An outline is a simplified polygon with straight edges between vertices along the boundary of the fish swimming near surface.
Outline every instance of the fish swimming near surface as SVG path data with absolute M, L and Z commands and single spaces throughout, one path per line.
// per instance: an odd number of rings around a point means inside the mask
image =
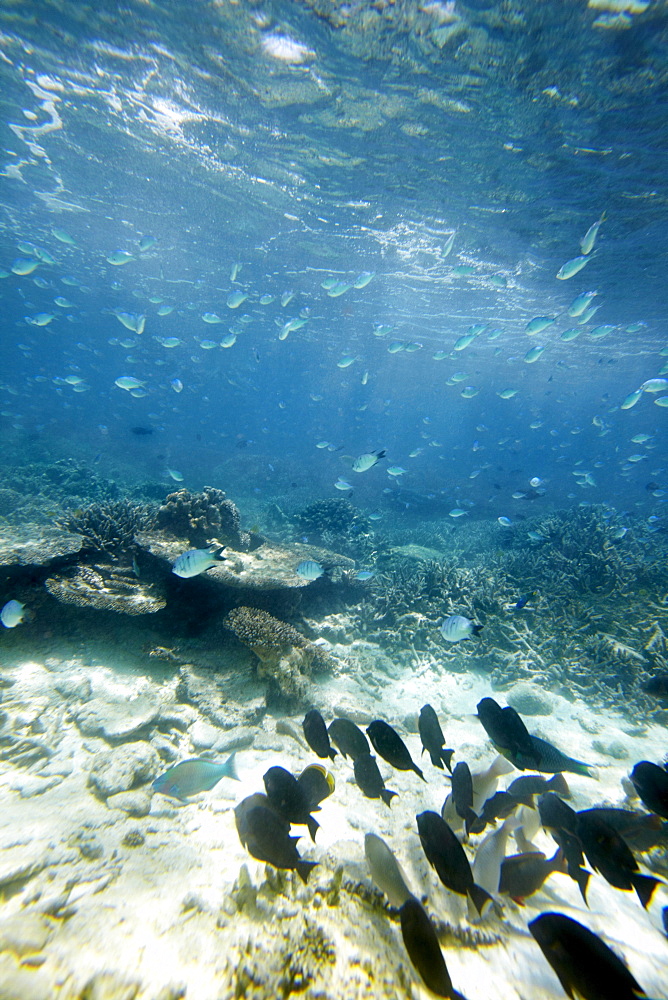
M 329 736 L 325 722 L 320 712 L 316 709 L 311 709 L 306 715 L 302 723 L 302 727 L 305 738 L 309 746 L 319 758 L 330 758 L 333 760 L 337 753 L 337 751 L 331 747 Z
M 172 573 L 184 579 L 196 576 L 206 571 L 225 559 L 222 548 L 217 549 L 192 549 L 179 556 L 175 561 L 172 567 Z
M 5 628 L 14 628 L 23 622 L 26 616 L 25 604 L 13 599 L 5 603 L 0 612 L 0 621 Z
M 471 867 L 465 852 L 454 832 L 438 813 L 427 810 L 416 816 L 417 825 L 421 843 L 429 864 L 433 867 L 442 883 L 453 892 L 469 897 L 480 915 L 486 905 L 492 902 L 491 894 L 474 883 Z
M 366 797 L 371 798 L 381 798 L 386 805 L 390 806 L 392 798 L 397 796 L 396 792 L 386 788 L 375 758 L 369 754 L 355 756 L 353 764 L 356 783 Z
M 281 816 L 290 823 L 307 825 L 311 838 L 314 842 L 319 825 L 311 814 L 310 804 L 304 787 L 291 773 L 281 766 L 273 766 L 266 771 L 263 777 L 267 797 L 272 808 Z
M 335 718 L 328 728 L 328 735 L 344 757 L 350 756 L 354 761 L 358 756 L 370 755 L 370 748 L 366 737 L 356 724 L 347 719 L 341 718 Z
M 441 624 L 440 629 L 442 636 L 447 642 L 456 643 L 465 639 L 470 638 L 479 634 L 484 626 L 475 624 L 469 619 L 460 615 L 451 615 Z
M 394 854 L 382 838 L 372 833 L 367 833 L 365 837 L 365 854 L 372 878 L 377 887 L 386 895 L 391 906 L 400 908 L 406 900 L 414 897 L 407 884 L 406 877 Z
M 635 765 L 631 773 L 631 781 L 640 799 L 649 810 L 665 819 L 668 819 L 668 770 L 648 761 L 641 761 Z
M 296 844 L 300 838 L 290 836 L 290 824 L 272 808 L 267 796 L 256 792 L 242 800 L 235 808 L 235 820 L 240 842 L 256 860 L 268 863 L 279 869 L 295 870 L 305 884 L 316 863 L 303 860 L 297 851 Z
M 168 797 L 175 798 L 182 802 L 187 802 L 188 798 L 203 791 L 209 791 L 225 776 L 239 781 L 235 765 L 235 751 L 224 762 L 220 763 L 202 758 L 195 758 L 182 761 L 168 769 L 154 780 L 152 784 L 153 790 Z
M 426 912 L 418 900 L 412 897 L 404 902 L 400 908 L 400 920 L 403 941 L 411 961 L 429 990 L 436 995 L 454 1000 L 466 1000 L 463 996 L 454 989 L 445 963 L 436 932 Z
M 376 720 L 367 727 L 366 732 L 374 748 L 380 756 L 398 770 L 412 770 L 424 781 L 426 781 L 422 771 L 413 761 L 407 747 L 401 738 L 391 726 L 382 720 Z
M 453 749 L 444 749 L 445 741 L 436 712 L 430 704 L 426 704 L 421 708 L 418 723 L 418 729 L 423 748 L 422 753 L 427 751 L 434 766 L 443 770 L 443 764 L 452 773 L 451 760 L 454 753 Z
M 622 960 L 595 934 L 586 927 L 568 916 L 553 911 L 542 914 L 528 924 L 529 930 L 558 978 L 567 996 L 581 1000 L 643 1000 L 647 995 Z

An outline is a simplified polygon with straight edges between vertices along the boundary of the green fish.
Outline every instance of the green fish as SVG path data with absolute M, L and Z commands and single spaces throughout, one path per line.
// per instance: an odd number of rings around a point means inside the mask
M 525 332 L 529 335 L 534 335 L 541 332 L 555 322 L 555 318 L 544 316 L 537 316 L 528 323 L 525 328 Z
M 566 280 L 572 277 L 585 267 L 584 266 L 593 258 L 584 255 L 572 259 L 566 262 L 558 271 L 556 277 L 561 280 Z
M 232 752 L 225 762 L 219 763 L 201 758 L 196 758 L 183 761 L 170 768 L 154 780 L 152 784 L 153 790 L 171 798 L 175 798 L 182 802 L 186 802 L 188 798 L 201 792 L 210 790 L 225 776 L 239 781 L 235 766 L 235 752 Z
M 516 767 L 520 770 L 536 770 L 543 773 L 556 773 L 566 771 L 593 778 L 592 766 L 567 756 L 551 744 L 546 741 L 534 736 L 529 736 L 535 753 L 529 754 L 520 749 L 505 749 L 495 745 L 498 751 Z

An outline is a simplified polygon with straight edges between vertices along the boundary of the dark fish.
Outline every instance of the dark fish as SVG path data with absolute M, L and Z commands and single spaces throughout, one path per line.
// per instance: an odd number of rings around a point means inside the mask
M 509 706 L 503 709 L 491 698 L 482 698 L 477 707 L 478 717 L 498 752 L 513 762 L 511 757 L 523 754 L 537 765 L 539 758 L 538 752 L 534 747 L 531 736 L 518 713 Z
M 366 736 L 353 722 L 342 718 L 335 718 L 328 728 L 329 736 L 344 757 L 350 756 L 353 760 L 357 757 L 370 754 L 370 748 Z
M 470 824 L 469 833 L 478 834 L 484 831 L 485 827 L 499 819 L 504 819 L 520 805 L 520 801 L 507 791 L 499 791 L 486 800 L 481 811 Z
M 634 766 L 630 777 L 637 793 L 644 805 L 651 811 L 668 820 L 668 771 L 649 761 L 641 761 Z
M 514 610 L 519 610 L 523 609 L 526 605 L 532 598 L 536 596 L 537 591 L 532 591 L 521 596 L 514 605 Z
M 640 873 L 637 862 L 631 850 L 621 836 L 607 823 L 595 813 L 585 811 L 577 814 L 577 834 L 587 859 L 594 870 L 599 872 L 609 884 L 619 889 L 628 891 L 635 890 L 642 905 L 646 908 L 657 885 L 662 884 L 660 880 Z
M 668 906 L 664 906 L 662 910 L 662 922 L 664 933 L 668 938 Z
M 548 742 L 537 737 L 530 736 L 533 749 L 532 756 L 521 751 L 514 753 L 508 753 L 504 752 L 504 756 L 516 767 L 521 770 L 534 768 L 545 773 L 553 773 L 566 771 L 585 776 L 592 777 L 591 765 L 585 763 L 569 757 Z
M 537 805 L 542 825 L 549 830 L 557 845 L 562 848 L 567 865 L 567 874 L 577 883 L 584 902 L 586 903 L 586 895 L 590 874 L 584 867 L 584 857 L 582 845 L 578 836 L 578 822 L 577 813 L 554 792 L 545 792 L 537 798 Z
M 305 738 L 310 748 L 321 758 L 330 758 L 333 760 L 336 755 L 336 751 L 331 747 L 328 732 L 323 718 L 320 712 L 316 709 L 312 709 L 306 715 L 303 721 L 302 726 Z
M 443 763 L 451 771 L 451 759 L 454 753 L 453 749 L 444 749 L 445 740 L 435 711 L 429 703 L 421 707 L 418 723 L 418 727 L 423 749 L 429 753 L 432 764 L 438 768 L 443 769 Z
M 461 760 L 452 771 L 452 798 L 456 813 L 464 821 L 467 835 L 470 831 L 472 825 L 478 818 L 472 807 L 473 799 L 473 787 L 471 773 L 467 763 Z
M 299 838 L 290 836 L 289 823 L 274 810 L 265 795 L 257 793 L 245 798 L 235 807 L 235 820 L 239 837 L 242 844 L 256 860 L 267 862 L 280 869 L 296 870 L 303 882 L 306 883 L 309 875 L 316 863 L 302 860 L 295 846 Z
M 653 677 L 643 686 L 643 690 L 654 697 L 663 700 L 668 700 L 668 674 L 658 674 Z
M 566 870 L 563 852 L 560 847 L 550 860 L 541 852 L 525 853 L 507 857 L 501 863 L 500 871 L 499 892 L 510 897 L 516 902 L 521 904 L 524 899 L 532 895 L 540 889 L 550 874 L 556 871 L 562 872 Z
M 570 790 L 565 779 L 559 771 L 550 780 L 538 775 L 530 775 L 522 776 L 514 780 L 507 789 L 508 793 L 521 803 L 530 807 L 534 805 L 534 796 L 548 791 L 553 791 L 562 798 L 570 798 Z
M 310 814 L 310 804 L 305 789 L 289 771 L 279 766 L 273 766 L 264 774 L 263 779 L 267 796 L 271 806 L 277 813 L 290 823 L 307 826 L 312 840 L 314 841 L 319 824 Z
M 398 770 L 413 770 L 422 780 L 426 780 L 420 768 L 414 763 L 406 746 L 401 738 L 392 727 L 382 720 L 376 720 L 367 727 L 366 732 L 374 748 L 380 756 Z
M 610 807 L 595 807 L 579 813 L 591 813 L 601 818 L 619 834 L 620 834 L 631 850 L 643 853 L 655 847 L 668 847 L 668 822 L 662 820 L 660 816 L 654 814 Z
M 480 915 L 487 902 L 492 902 L 492 897 L 483 889 L 474 883 L 471 867 L 463 848 L 453 831 L 440 815 L 432 811 L 424 811 L 416 817 L 419 834 L 423 849 L 429 863 L 435 870 L 442 883 L 453 892 L 469 897 Z
M 399 911 L 403 941 L 411 961 L 429 990 L 436 995 L 454 1000 L 464 1000 L 461 994 L 454 990 L 440 947 L 435 930 L 425 910 L 415 898 L 411 897 L 404 902 Z
M 332 774 L 319 764 L 310 765 L 296 778 L 303 791 L 309 812 L 317 811 L 322 801 L 334 792 L 335 786 L 335 781 Z
M 373 798 L 381 798 L 386 805 L 390 806 L 391 800 L 397 793 L 386 788 L 375 758 L 369 754 L 357 756 L 354 760 L 354 771 L 356 782 L 366 797 Z
M 580 923 L 562 914 L 550 912 L 541 915 L 529 923 L 529 929 L 558 978 L 566 994 L 572 1000 L 576 996 L 582 1000 L 639 1000 L 647 995 L 621 960 L 600 938 Z
M 154 428 L 150 427 L 140 426 L 134 426 L 130 428 L 131 433 L 137 436 L 146 436 L 150 435 L 154 433 Z

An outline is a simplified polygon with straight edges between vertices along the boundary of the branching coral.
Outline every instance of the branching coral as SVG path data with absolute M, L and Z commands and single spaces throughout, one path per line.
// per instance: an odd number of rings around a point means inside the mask
M 128 555 L 134 548 L 134 537 L 137 532 L 148 529 L 154 522 L 154 512 L 150 507 L 124 500 L 105 503 L 94 503 L 82 508 L 70 511 L 55 520 L 57 526 L 67 531 L 81 535 L 96 550 L 103 553 L 113 561 L 124 555 Z
M 169 494 L 157 513 L 156 521 L 157 527 L 165 530 L 179 537 L 187 538 L 192 546 L 196 548 L 204 547 L 213 539 L 238 551 L 248 550 L 250 543 L 249 533 L 241 531 L 239 511 L 234 503 L 226 497 L 225 491 L 206 486 L 201 493 L 191 493 L 185 489 Z
M 283 695 L 291 700 L 303 701 L 308 691 L 308 678 L 313 670 L 326 670 L 332 666 L 330 658 L 324 650 L 309 641 L 290 625 L 281 621 L 264 611 L 254 608 L 242 606 L 232 610 L 225 618 L 225 625 L 242 643 L 253 651 L 260 661 L 259 675 L 271 678 Z

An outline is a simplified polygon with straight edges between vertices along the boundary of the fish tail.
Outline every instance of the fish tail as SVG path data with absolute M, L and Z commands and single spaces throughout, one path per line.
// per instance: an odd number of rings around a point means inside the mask
M 317 866 L 318 862 L 311 862 L 303 860 L 299 860 L 295 867 L 298 874 L 302 881 L 306 884 L 309 876 L 313 868 Z
M 226 776 L 234 780 L 240 781 L 240 779 L 236 770 L 236 751 L 232 751 L 224 765 Z
M 418 766 L 413 763 L 412 771 L 413 769 L 417 775 L 418 774 L 421 779 L 426 782 L 426 779 L 422 771 Z
M 452 749 L 441 749 L 441 757 L 447 768 L 450 773 L 452 773 L 451 761 L 455 751 Z
M 634 888 L 643 907 L 646 908 L 651 900 L 654 891 L 657 885 L 663 884 L 660 880 L 649 876 L 634 874 L 631 880 Z
M 333 761 L 335 757 L 337 754 L 337 750 L 331 747 L 330 748 L 329 753 L 328 755 L 332 761 Z
M 493 897 L 485 890 L 477 884 L 473 884 L 468 888 L 467 893 L 480 916 L 487 905 L 489 904 L 493 905 L 494 903 Z
M 398 793 L 386 788 L 383 788 L 380 793 L 380 795 L 383 801 L 388 807 L 391 805 L 391 801 L 393 797 L 397 796 Z
M 315 818 L 309 814 L 307 822 L 307 825 L 312 841 L 315 842 L 317 830 L 319 829 L 319 825 Z
M 595 770 L 592 765 L 589 765 L 583 762 L 568 758 L 568 762 L 570 771 L 579 775 L 594 778 L 595 776 Z
M 484 626 L 482 625 L 473 625 L 472 628 L 472 635 L 476 636 L 480 635 L 479 634 L 482 630 Z
M 479 819 L 478 815 L 475 812 L 472 808 L 468 808 L 466 812 L 464 819 L 465 823 L 465 827 L 467 836 L 469 835 L 472 829 Z
M 430 758 L 433 766 L 443 770 L 443 763 L 441 759 L 440 751 L 430 751 Z

